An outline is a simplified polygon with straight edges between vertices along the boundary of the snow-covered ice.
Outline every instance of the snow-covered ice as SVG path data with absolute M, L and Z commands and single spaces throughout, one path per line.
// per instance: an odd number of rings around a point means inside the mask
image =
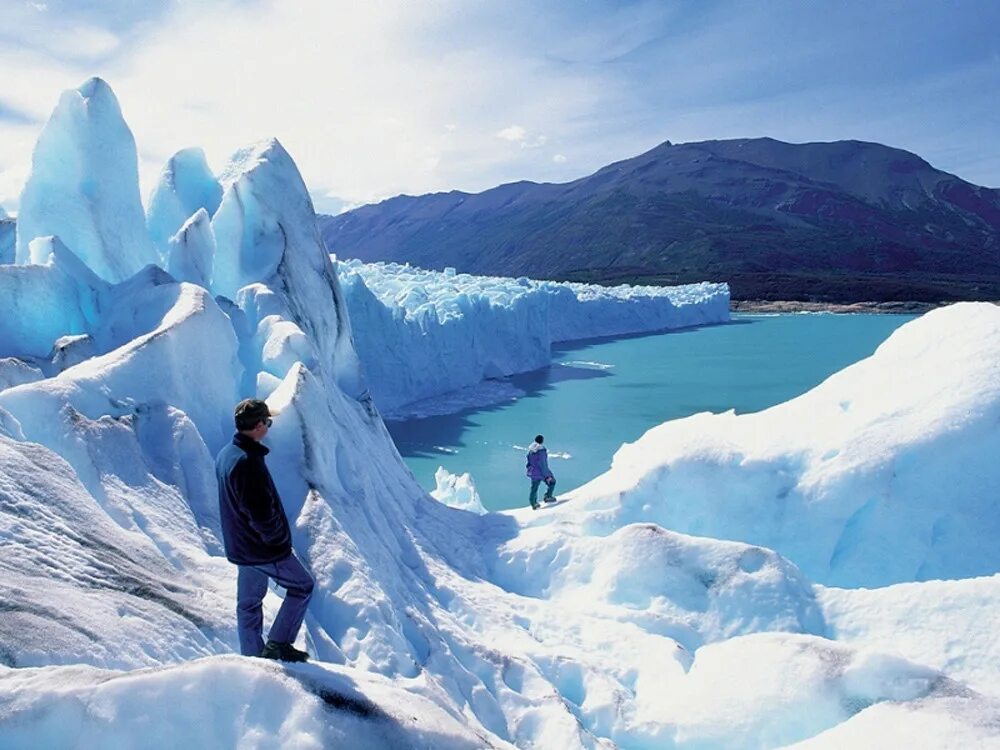
M 110 245 L 81 250 L 55 230 L 31 239 L 36 264 L 0 265 L 0 736 L 1 747 L 355 747 L 556 748 L 990 747 L 1000 745 L 994 624 L 997 612 L 997 461 L 1000 400 L 1000 308 L 985 304 L 953 305 L 904 326 L 872 356 L 797 399 L 755 415 L 701 415 L 661 426 L 619 451 L 609 472 L 539 512 L 470 513 L 445 503 L 475 504 L 472 482 L 442 474 L 440 501 L 423 492 L 402 462 L 368 392 L 344 289 L 320 240 L 308 194 L 293 160 L 275 140 L 240 151 L 218 180 L 222 193 L 217 210 L 199 204 L 170 237 L 166 254 L 203 277 L 179 279 L 152 265 L 118 278 Z M 235 570 L 221 554 L 212 456 L 229 437 L 234 401 L 257 393 L 276 411 L 268 460 L 293 526 L 294 546 L 317 579 L 301 642 L 316 663 L 295 667 L 235 656 Z M 107 184 L 108 216 L 132 193 Z M 490 316 L 489 292 L 461 312 Z M 269 620 L 279 600 L 273 592 L 264 601 Z
M 703 283 L 673 287 L 625 286 L 616 287 L 460 274 L 451 269 L 440 272 L 392 263 L 362 263 L 356 259 L 337 263 L 357 341 L 357 346 L 375 402 L 384 414 L 395 418 L 427 408 L 410 408 L 410 404 L 501 377 L 538 369 L 550 364 L 552 343 L 616 335 L 672 329 L 729 321 L 729 291 L 727 285 Z
M 1000 698 L 1000 642 L 993 628 L 983 627 L 1000 609 L 1000 574 L 972 579 L 899 584 L 879 589 L 851 589 L 819 588 L 817 594 L 831 636 L 842 642 L 896 654 L 943 671 L 978 691 Z

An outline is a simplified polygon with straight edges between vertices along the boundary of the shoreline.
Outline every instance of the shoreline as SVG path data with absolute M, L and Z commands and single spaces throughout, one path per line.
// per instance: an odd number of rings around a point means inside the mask
M 889 314 L 920 314 L 949 303 L 909 301 L 835 303 L 777 300 L 730 300 L 730 312 L 759 313 L 826 312 L 839 314 L 866 313 Z

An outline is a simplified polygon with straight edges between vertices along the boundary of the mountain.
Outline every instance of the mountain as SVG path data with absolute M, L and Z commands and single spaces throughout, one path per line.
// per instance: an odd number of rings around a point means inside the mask
M 321 217 L 322 233 L 329 249 L 342 257 L 407 262 L 433 269 L 455 267 L 458 271 L 608 283 L 682 283 L 707 280 L 729 282 L 734 300 L 755 298 L 834 301 L 1000 299 L 1000 190 L 977 186 L 935 168 L 913 153 L 873 143 L 855 141 L 797 144 L 762 138 L 678 144 L 667 142 L 639 156 L 609 165 L 589 176 L 564 184 L 512 183 L 476 194 L 455 191 L 416 197 L 401 196 L 334 217 Z

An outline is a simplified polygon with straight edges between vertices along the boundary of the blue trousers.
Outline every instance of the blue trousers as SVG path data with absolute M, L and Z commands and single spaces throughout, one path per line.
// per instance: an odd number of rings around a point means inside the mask
M 262 602 L 267 592 L 269 579 L 273 579 L 277 585 L 286 589 L 286 595 L 269 632 L 269 639 L 281 643 L 293 643 L 301 627 L 314 586 L 314 580 L 293 552 L 287 557 L 274 563 L 238 566 L 237 597 L 237 621 L 241 653 L 246 656 L 260 656 L 264 646 L 262 637 L 263 621 L 263 611 Z
M 537 494 L 539 486 L 544 480 L 533 480 L 531 482 L 531 487 L 529 497 L 529 501 L 532 506 L 537 505 Z M 553 497 L 553 493 L 556 483 L 553 477 L 551 483 L 548 483 L 544 497 Z

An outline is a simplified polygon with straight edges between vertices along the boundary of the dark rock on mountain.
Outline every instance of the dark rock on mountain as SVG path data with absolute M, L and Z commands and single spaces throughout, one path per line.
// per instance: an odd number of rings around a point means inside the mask
M 912 153 L 877 144 L 854 141 L 794 144 L 764 138 L 671 145 L 669 141 L 640 156 L 612 164 L 587 177 L 565 184 L 513 183 L 476 194 L 453 192 L 416 197 L 402 196 L 320 221 L 329 250 L 345 257 L 403 262 L 436 269 L 452 266 L 466 272 L 616 283 L 677 283 L 697 281 L 729 281 L 734 299 L 781 299 L 826 301 L 1000 299 L 1000 191 L 971 184 L 937 169 Z

